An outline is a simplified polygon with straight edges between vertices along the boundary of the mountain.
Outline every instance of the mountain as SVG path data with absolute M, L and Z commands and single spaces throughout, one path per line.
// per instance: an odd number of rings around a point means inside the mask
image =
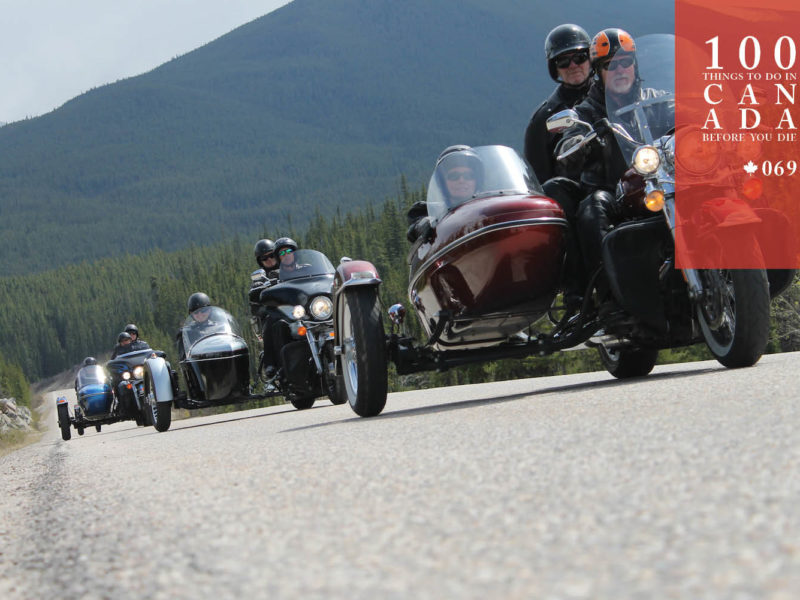
M 397 192 L 403 175 L 415 186 L 426 181 L 438 152 L 449 144 L 503 143 L 521 149 L 523 131 L 533 109 L 552 89 L 542 54 L 546 32 L 561 22 L 579 22 L 591 33 L 606 26 L 621 26 L 635 35 L 674 30 L 673 2 L 643 5 L 632 0 L 617 0 L 611 8 L 581 0 L 548 4 L 519 0 L 404 0 L 297 0 L 147 73 L 88 91 L 47 115 L 0 127 L 0 224 L 0 276 L 44 270 L 99 257 L 140 253 L 156 247 L 167 250 L 213 242 L 240 233 L 247 235 L 305 225 L 317 210 L 324 215 L 381 200 Z

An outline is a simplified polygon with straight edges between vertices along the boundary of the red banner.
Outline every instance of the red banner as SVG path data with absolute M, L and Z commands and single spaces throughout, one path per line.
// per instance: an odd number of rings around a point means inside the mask
M 795 0 L 676 0 L 676 234 L 677 266 L 681 268 L 795 268 L 800 266 L 800 200 L 793 186 L 800 184 L 800 77 L 800 8 Z

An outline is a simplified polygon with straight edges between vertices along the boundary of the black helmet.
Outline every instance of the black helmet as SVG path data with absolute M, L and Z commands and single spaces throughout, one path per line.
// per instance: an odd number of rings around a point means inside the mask
M 131 334 L 136 334 L 137 338 L 138 337 L 139 333 L 138 327 L 134 324 L 130 324 L 126 325 L 124 331 L 129 333 Z
M 268 239 L 262 239 L 255 243 L 254 252 L 255 258 L 260 267 L 264 265 L 261 265 L 260 257 L 266 255 L 272 254 L 275 248 L 275 244 L 272 240 Z
M 292 239 L 288 237 L 282 237 L 275 241 L 274 250 L 277 257 L 280 250 L 284 248 L 290 248 L 295 251 L 298 249 L 297 243 Z
M 447 148 L 440 154 L 437 160 L 435 171 L 440 189 L 447 190 L 446 183 L 444 179 L 446 172 L 455 167 L 468 167 L 472 169 L 475 174 L 476 180 L 476 190 L 483 188 L 484 172 L 483 163 L 477 154 L 471 147 L 464 145 L 455 145 Z
M 132 337 L 128 332 L 122 331 L 118 336 L 118 343 L 122 344 L 121 343 L 126 340 L 131 341 L 132 341 Z
M 545 53 L 548 64 L 548 68 L 551 78 L 556 81 L 559 81 L 554 59 L 559 55 L 568 52 L 579 50 L 590 50 L 591 39 L 585 30 L 579 26 L 574 24 L 562 24 L 550 31 L 545 41 Z
M 210 306 L 211 303 L 209 297 L 204 293 L 200 292 L 196 292 L 189 297 L 187 304 L 188 312 L 191 313 L 198 309 L 206 306 Z
M 97 365 L 97 360 L 93 357 L 86 357 L 83 362 L 83 366 Z

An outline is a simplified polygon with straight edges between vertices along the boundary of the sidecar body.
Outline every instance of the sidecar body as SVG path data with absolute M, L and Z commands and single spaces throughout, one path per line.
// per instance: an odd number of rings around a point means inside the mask
M 410 275 L 409 298 L 418 315 L 421 324 L 437 349 L 472 348 L 500 343 L 529 326 L 547 312 L 558 290 L 565 251 L 567 223 L 563 210 L 555 201 L 543 195 L 534 181 L 528 177 L 525 165 L 512 149 L 500 145 L 471 148 L 482 171 L 478 188 L 473 196 L 459 203 L 448 200 L 443 177 L 437 169 L 430 183 L 427 203 L 430 234 L 415 241 L 409 253 Z
M 180 366 L 188 389 L 188 397 L 184 399 L 176 399 L 176 406 L 195 408 L 244 401 L 252 398 L 250 391 L 250 360 L 248 347 L 237 322 L 227 311 L 218 307 L 206 307 L 209 311 L 201 315 L 197 311 L 188 316 L 180 332 L 181 358 Z

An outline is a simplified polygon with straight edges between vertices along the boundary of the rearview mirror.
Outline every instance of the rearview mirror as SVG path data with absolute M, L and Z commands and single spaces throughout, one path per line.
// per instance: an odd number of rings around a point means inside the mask
M 576 124 L 581 124 L 588 125 L 579 120 L 578 115 L 573 109 L 567 109 L 566 110 L 560 111 L 548 118 L 546 122 L 546 127 L 549 132 L 556 133 L 560 133 Z

